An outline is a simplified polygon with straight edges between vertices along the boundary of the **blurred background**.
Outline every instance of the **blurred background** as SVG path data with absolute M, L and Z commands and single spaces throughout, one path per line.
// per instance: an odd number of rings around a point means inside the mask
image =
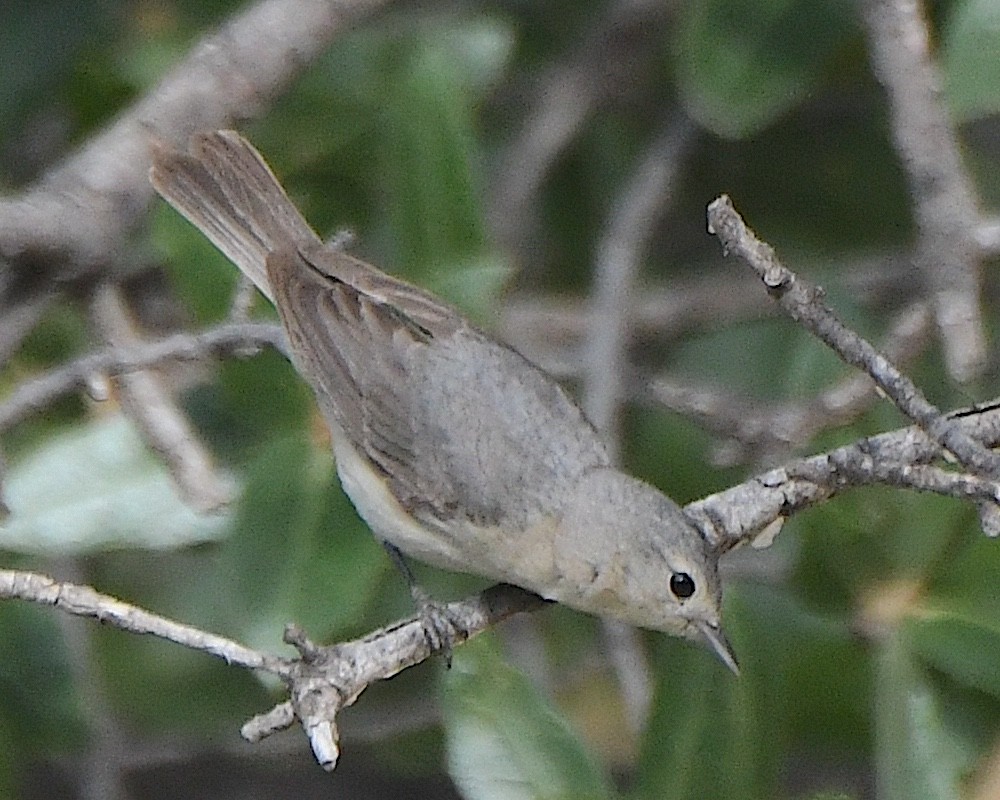
M 996 396 L 997 225 L 989 214 L 1000 196 L 1000 1 L 950 0 L 919 5 L 801 0 L 458 2 L 375 3 L 303 64 L 301 74 L 233 123 L 257 145 L 322 236 L 352 230 L 358 255 L 443 295 L 568 384 L 629 469 L 683 504 L 748 479 L 774 465 L 907 424 L 888 402 L 775 307 L 757 281 L 706 232 L 705 206 L 723 191 L 790 268 L 823 288 L 840 317 L 887 351 L 943 410 Z M 0 603 L 0 796 L 15 798 L 343 797 L 500 798 L 1000 798 L 1000 544 L 983 537 L 971 505 L 885 486 L 850 491 L 791 519 L 770 549 L 737 551 L 727 561 L 726 626 L 743 668 L 738 680 L 701 648 L 656 633 L 627 631 L 558 607 L 512 620 L 457 651 L 450 671 L 437 658 L 369 690 L 343 717 L 342 762 L 331 777 L 315 766 L 299 729 L 251 746 L 239 739 L 240 724 L 282 698 L 281 687 L 196 653 L 19 602 Z M 351 638 L 412 613 L 407 587 L 340 491 L 312 395 L 277 352 L 162 368 L 155 377 L 204 455 L 212 503 L 179 485 L 176 464 L 154 451 L 128 381 L 40 406 L 3 430 L 7 516 L 0 527 L 3 568 L 36 569 L 275 653 L 289 620 L 323 643 Z M 0 13 L 0 182 L 8 199 L 45 187 L 48 172 L 154 89 L 206 35 L 247 6 L 228 0 L 9 0 Z M 84 271 L 5 251 L 1 396 L 121 337 L 108 322 L 108 284 L 137 340 L 205 329 L 245 315 L 235 269 L 171 209 L 144 192 L 125 232 Z M 418 579 L 438 598 L 460 598 L 484 583 L 417 566 Z M 955 297 L 966 314 L 952 328 L 941 322 Z M 249 314 L 274 321 L 273 311 L 257 298 Z M 10 205 L 0 205 L 0 228 L 11 225 Z

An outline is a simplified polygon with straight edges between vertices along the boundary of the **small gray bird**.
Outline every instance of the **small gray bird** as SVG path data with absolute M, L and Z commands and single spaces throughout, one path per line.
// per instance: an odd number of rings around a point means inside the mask
M 344 490 L 377 537 L 407 555 L 436 566 L 513 584 L 578 610 L 685 637 L 703 639 L 735 673 L 737 665 L 720 626 L 721 589 L 717 555 L 675 503 L 654 488 L 612 467 L 607 449 L 575 403 L 553 379 L 508 346 L 499 343 L 441 300 L 322 242 L 294 206 L 258 152 L 235 131 L 217 131 L 193 137 L 189 155 L 156 145 L 150 179 L 158 192 L 233 261 L 276 306 L 287 333 L 295 365 L 313 389 L 331 433 L 338 474 Z

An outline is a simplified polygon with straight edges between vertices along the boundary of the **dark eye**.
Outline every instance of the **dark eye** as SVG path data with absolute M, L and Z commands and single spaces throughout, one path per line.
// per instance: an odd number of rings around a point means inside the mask
M 669 583 L 670 591 L 679 599 L 686 599 L 692 596 L 695 591 L 695 584 L 692 578 L 686 573 L 674 573 L 671 577 Z

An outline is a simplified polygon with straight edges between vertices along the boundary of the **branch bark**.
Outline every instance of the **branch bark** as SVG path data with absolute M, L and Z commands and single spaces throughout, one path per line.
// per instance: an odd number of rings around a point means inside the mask
M 962 163 L 958 141 L 942 94 L 941 78 L 931 54 L 930 34 L 919 0 L 866 0 L 862 3 L 873 70 L 888 94 L 894 141 L 910 185 L 919 232 L 917 262 L 933 292 L 936 318 L 949 370 L 957 381 L 967 381 L 979 375 L 986 363 L 986 339 L 980 307 L 978 226 L 980 222 L 972 182 Z
M 284 639 L 299 651 L 299 658 L 288 658 L 262 653 L 237 642 L 163 617 L 99 592 L 87 586 L 57 581 L 40 573 L 0 570 L 0 599 L 17 599 L 53 606 L 69 614 L 92 618 L 131 633 L 150 635 L 220 658 L 228 664 L 269 673 L 282 679 L 289 688 L 290 700 L 247 722 L 240 731 L 246 740 L 256 742 L 299 721 L 307 735 L 317 761 L 326 770 L 334 770 L 339 756 L 339 735 L 336 719 L 341 710 L 353 704 L 368 685 L 386 679 L 435 655 L 419 617 L 409 618 L 373 632 L 363 638 L 326 647 L 316 646 L 296 626 L 287 627 Z M 476 595 L 446 605 L 446 611 L 459 630 L 458 645 L 517 613 L 537 610 L 547 605 L 538 595 L 500 583 Z
M 872 345 L 842 323 L 824 302 L 822 291 L 800 279 L 777 259 L 772 248 L 760 240 L 744 223 L 728 196 L 722 195 L 708 206 L 708 231 L 719 237 L 726 254 L 736 253 L 758 274 L 770 295 L 784 311 L 832 349 L 845 362 L 867 373 L 900 410 L 961 463 L 973 471 L 991 477 L 1000 477 L 1000 456 L 984 448 L 931 404 L 917 386 Z
M 183 147 L 194 131 L 226 127 L 236 121 L 260 117 L 274 97 L 287 87 L 323 50 L 344 27 L 385 4 L 389 0 L 262 0 L 234 17 L 196 47 L 151 92 L 21 195 L 0 200 L 0 259 L 7 262 L 20 280 L 4 281 L 0 309 L 15 305 L 37 290 L 88 277 L 120 261 L 127 246 L 127 233 L 142 220 L 154 192 L 147 178 L 150 141 L 157 139 Z
M 88 388 L 95 375 L 111 377 L 154 367 L 171 362 L 196 361 L 228 353 L 247 354 L 248 348 L 273 347 L 286 354 L 284 333 L 278 324 L 266 323 L 237 323 L 217 326 L 200 333 L 178 333 L 157 341 L 132 343 L 125 347 L 114 346 L 86 355 L 20 384 L 0 405 L 0 433 L 5 432 L 66 394 Z

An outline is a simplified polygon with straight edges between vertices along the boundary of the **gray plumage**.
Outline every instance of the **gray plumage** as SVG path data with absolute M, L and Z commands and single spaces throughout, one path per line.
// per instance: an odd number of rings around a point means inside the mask
M 509 347 L 499 343 L 434 296 L 323 243 L 298 212 L 256 150 L 235 132 L 221 131 L 195 136 L 190 155 L 156 147 L 151 178 L 157 190 L 236 263 L 278 308 L 297 367 L 314 390 L 332 436 L 339 475 L 346 492 L 376 534 L 410 555 L 437 565 L 514 583 L 577 608 L 682 635 L 703 635 L 730 666 L 735 666 L 719 627 L 717 557 L 674 503 L 651 487 L 612 468 L 606 448 L 579 409 L 556 382 Z M 692 595 L 677 591 L 676 576 L 692 579 Z

